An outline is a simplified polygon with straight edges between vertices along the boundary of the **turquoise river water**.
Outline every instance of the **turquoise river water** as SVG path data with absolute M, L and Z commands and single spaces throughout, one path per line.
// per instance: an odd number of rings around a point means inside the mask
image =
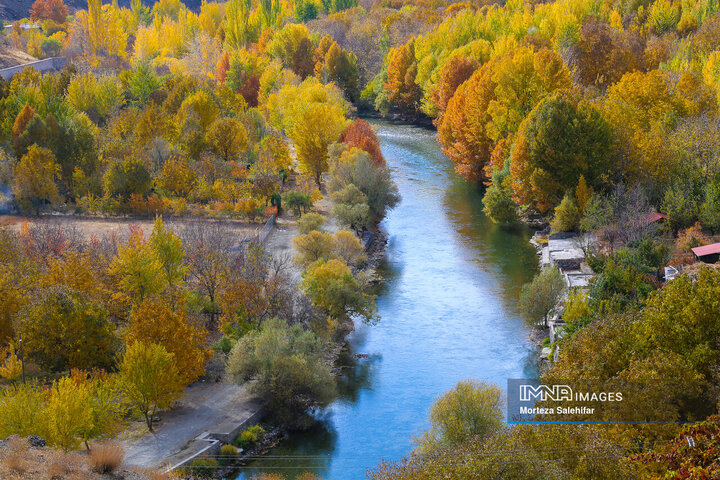
M 526 378 L 536 375 L 526 329 L 516 308 L 520 287 L 531 278 L 537 267 L 537 256 L 528 241 L 532 232 L 522 227 L 510 230 L 493 225 L 483 214 L 480 190 L 455 175 L 450 161 L 442 154 L 433 131 L 414 126 L 376 122 L 384 154 L 403 199 L 381 224 L 390 237 L 382 272 L 387 281 L 377 300 L 380 321 L 374 325 L 360 325 L 349 338 L 351 351 L 346 360 L 348 374 L 342 379 L 341 396 L 327 409 L 318 426 L 305 433 L 294 434 L 264 457 L 242 469 L 239 479 L 246 479 L 257 473 L 279 473 L 291 478 L 307 470 L 327 480 L 351 480 L 367 478 L 365 473 L 383 460 L 399 460 L 413 448 L 412 439 L 428 426 L 427 413 L 434 399 L 463 379 L 475 378 L 505 386 L 507 378 Z

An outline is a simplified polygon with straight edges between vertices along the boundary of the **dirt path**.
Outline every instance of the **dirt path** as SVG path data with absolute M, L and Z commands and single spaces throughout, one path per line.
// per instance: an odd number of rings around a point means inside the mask
M 260 410 L 260 406 L 256 398 L 249 393 L 246 385 L 240 386 L 233 383 L 205 383 L 199 382 L 186 388 L 185 395 L 176 408 L 164 413 L 160 422 L 153 433 L 148 432 L 138 438 L 126 439 L 121 441 L 125 450 L 125 466 L 131 467 L 156 468 L 167 464 L 170 459 L 188 447 L 193 440 L 207 432 L 212 433 L 216 428 L 232 422 L 240 423 Z

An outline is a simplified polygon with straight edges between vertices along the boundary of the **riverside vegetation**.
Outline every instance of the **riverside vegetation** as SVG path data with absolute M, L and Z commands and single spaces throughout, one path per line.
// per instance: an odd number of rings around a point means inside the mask
M 447 3 L 443 1 L 281 1 L 206 3 L 194 13 L 175 0 L 162 0 L 150 8 L 135 0 L 130 9 L 91 0 L 87 10 L 69 16 L 57 0 L 37 0 L 31 15 L 43 28 L 11 31 L 12 44 L 36 56 L 69 55 L 72 67 L 43 77 L 28 68 L 2 87 L 1 131 L 4 148 L 0 171 L 19 208 L 34 216 L 47 210 L 96 214 L 237 217 L 253 220 L 285 205 L 300 217 L 324 191 L 334 200 L 333 213 L 349 232 L 322 233 L 322 220 L 307 214 L 296 242 L 304 296 L 298 298 L 283 263 L 254 244 L 237 258 L 202 233 L 187 236 L 159 220 L 149 240 L 134 230 L 125 238 L 74 242 L 66 229 L 3 231 L 2 334 L 7 347 L 3 375 L 11 381 L 0 402 L 0 432 L 28 434 L 39 431 L 65 449 L 111 433 L 129 409 L 144 415 L 151 429 L 155 409 L 167 407 L 186 384 L 199 377 L 210 352 L 205 337 L 217 324 L 224 336 L 217 348 L 230 354 L 230 371 L 239 379 L 252 379 L 284 422 L 330 400 L 333 391 L 323 341 L 342 336 L 353 318 L 374 319 L 373 298 L 364 287 L 363 254 L 353 233 L 371 228 L 398 199 L 374 135 L 366 122 L 347 120 L 356 108 L 415 120 L 432 119 L 445 152 L 465 180 L 484 184 L 486 213 L 501 224 L 539 216 L 550 218 L 553 230 L 595 232 L 601 246 L 588 257 L 598 275 L 587 293 L 572 292 L 565 305 L 566 335 L 557 342 L 561 353 L 542 378 L 593 378 L 599 388 L 628 379 L 655 380 L 645 405 L 626 404 L 627 409 L 653 408 L 652 415 L 698 423 L 689 427 L 581 426 L 504 427 L 497 421 L 499 392 L 495 386 L 466 381 L 441 398 L 431 412 L 432 428 L 418 439 L 418 451 L 404 461 L 379 466 L 372 478 L 675 478 L 717 477 L 718 331 L 716 295 L 720 274 L 709 270 L 662 285 L 655 272 L 668 263 L 679 263 L 720 229 L 720 130 L 717 113 L 720 84 L 720 4 L 713 0 L 574 0 Z M 532 325 L 544 321 L 559 295 L 556 272 L 548 271 L 523 291 L 522 305 Z M 54 388 L 45 390 L 21 378 L 20 334 L 23 352 L 46 382 L 55 373 Z M 157 369 L 172 365 L 164 387 L 151 398 L 138 393 Z M 663 231 L 643 220 L 656 209 L 668 215 Z M 160 311 L 166 323 L 152 322 Z M 69 426 L 42 418 L 65 419 Z

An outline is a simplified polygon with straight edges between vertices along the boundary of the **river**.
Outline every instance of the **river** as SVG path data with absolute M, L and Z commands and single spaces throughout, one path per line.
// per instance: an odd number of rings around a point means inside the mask
M 389 236 L 387 255 L 382 271 L 387 283 L 377 299 L 379 323 L 359 326 L 349 338 L 351 353 L 346 360 L 348 375 L 343 378 L 341 397 L 328 408 L 322 423 L 308 432 L 291 435 L 288 440 L 242 470 L 239 480 L 249 478 L 255 473 L 280 473 L 290 479 L 307 470 L 327 480 L 352 480 L 365 478 L 367 470 L 386 460 L 398 460 L 412 450 L 412 438 L 428 426 L 427 413 L 434 399 L 463 379 L 474 378 L 497 383 L 505 389 L 506 379 L 535 376 L 527 330 L 519 316 L 516 305 L 521 285 L 531 278 L 537 267 L 537 255 L 528 242 L 531 232 L 525 227 L 510 229 L 498 227 L 483 215 L 480 191 L 455 175 L 450 161 L 441 152 L 433 131 L 413 126 L 376 122 L 383 152 L 403 199 L 381 224 Z

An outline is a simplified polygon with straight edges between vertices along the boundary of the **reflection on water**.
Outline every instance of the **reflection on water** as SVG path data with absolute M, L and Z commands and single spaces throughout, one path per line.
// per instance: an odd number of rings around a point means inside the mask
M 521 378 L 535 375 L 526 338 L 527 332 L 515 306 L 521 285 L 532 277 L 538 263 L 534 250 L 528 243 L 530 231 L 522 226 L 511 230 L 494 225 L 482 214 L 481 191 L 456 176 L 449 161 L 442 154 L 432 132 L 413 126 L 378 123 L 383 151 L 403 199 L 382 223 L 389 236 L 387 257 L 381 269 L 387 282 L 378 299 L 379 322 L 375 325 L 359 325 L 349 338 L 351 350 L 343 360 L 344 375 L 340 382 L 340 398 L 325 411 L 323 420 L 311 431 L 293 434 L 267 457 L 251 463 L 239 478 L 248 478 L 253 472 L 280 473 L 290 478 L 309 470 L 329 480 L 360 479 L 382 460 L 397 460 L 412 449 L 412 438 L 427 426 L 427 412 L 433 400 L 464 378 L 476 378 L 505 386 L 507 378 Z

